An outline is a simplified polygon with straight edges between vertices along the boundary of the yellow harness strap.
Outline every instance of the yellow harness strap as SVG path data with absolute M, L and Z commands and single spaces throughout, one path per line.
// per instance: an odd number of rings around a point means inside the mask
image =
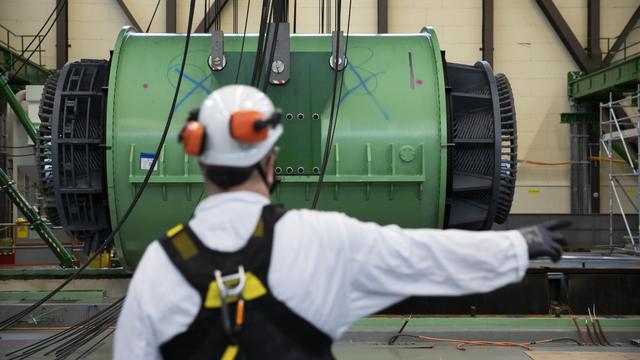
M 221 358 L 221 360 L 233 360 L 236 358 L 239 349 L 237 345 L 229 345 L 225 350 Z

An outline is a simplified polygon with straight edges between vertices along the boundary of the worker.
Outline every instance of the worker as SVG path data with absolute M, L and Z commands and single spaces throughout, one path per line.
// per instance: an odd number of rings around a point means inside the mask
M 554 230 L 563 224 L 540 225 L 520 230 L 475 232 L 462 230 L 404 229 L 394 225 L 383 226 L 358 220 L 341 213 L 300 209 L 287 211 L 269 201 L 275 183 L 274 166 L 277 155 L 276 143 L 283 133 L 280 114 L 265 94 L 250 86 L 230 84 L 209 94 L 199 110 L 192 112 L 180 135 L 185 151 L 199 157 L 207 197 L 198 205 L 191 220 L 168 231 L 164 237 L 148 246 L 133 276 L 117 326 L 114 348 L 115 359 L 332 359 L 331 346 L 356 320 L 384 309 L 411 296 L 451 296 L 487 292 L 522 280 L 530 259 L 547 256 L 556 261 L 561 257 L 563 237 Z

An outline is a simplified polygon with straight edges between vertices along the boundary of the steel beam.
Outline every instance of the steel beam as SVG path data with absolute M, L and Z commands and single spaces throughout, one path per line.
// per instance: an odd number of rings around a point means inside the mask
M 592 70 L 587 54 L 572 31 L 567 23 L 562 16 L 552 0 L 536 0 L 536 2 L 549 22 L 550 23 L 572 57 L 575 62 L 581 70 L 587 72 Z
M 166 0 L 166 32 L 169 33 L 175 33 L 176 31 L 176 0 Z
M 637 84 L 640 80 L 640 54 L 609 66 L 600 70 L 587 74 L 576 74 L 568 80 L 568 94 L 570 99 L 575 102 L 584 102 L 589 100 L 600 101 L 608 101 L 609 93 L 612 92 L 614 97 L 622 96 L 624 92 L 634 92 L 637 88 Z
M 596 69 L 600 68 L 602 63 L 602 54 L 600 46 L 600 0 L 588 0 L 588 50 L 588 54 L 591 68 Z
M 127 18 L 133 27 L 134 26 L 137 30 L 138 31 L 144 31 L 141 29 L 143 29 L 130 11 L 126 4 L 125 4 L 124 0 L 116 0 Z
M 1 75 L 0 78 L 0 94 L 4 97 L 11 107 L 18 118 L 20 122 L 24 128 L 27 134 L 35 145 L 37 141 L 37 132 L 33 124 L 29 118 L 26 112 L 5 80 Z
M 3 98 L 0 98 L 0 169 L 7 169 L 7 162 L 8 142 L 7 129 L 6 122 L 7 124 L 6 104 L 7 104 Z M 6 195 L 4 191 L 0 191 L 0 221 L 5 222 L 10 222 L 10 213 Z M 7 234 L 0 231 L 0 238 Z
M 494 0 L 483 0 L 482 17 L 482 58 L 493 66 L 494 52 Z
M 56 68 L 61 69 L 68 60 L 68 50 L 69 46 L 68 35 L 68 1 L 65 1 L 62 6 L 58 8 L 58 18 L 56 22 Z
M 602 63 L 603 66 L 608 66 L 611 62 L 617 53 L 625 42 L 629 34 L 633 29 L 636 24 L 640 19 L 640 5 L 638 7 L 629 20 L 614 43 L 608 51 L 607 54 Z
M 388 0 L 377 0 L 377 18 L 378 24 L 377 33 L 388 33 Z
M 0 168 L 0 187 L 7 195 L 30 223 L 31 226 L 50 249 L 60 262 L 61 266 L 66 267 L 73 267 L 77 265 L 77 261 L 72 254 L 69 253 L 52 231 L 42 220 L 34 208 L 19 191 L 16 186 L 14 181 Z
M 230 0 L 214 0 L 207 13 L 210 14 L 206 17 L 211 21 L 205 26 L 205 18 L 203 18 L 196 28 L 195 32 L 200 33 L 207 32 L 210 28 L 213 23 L 217 20 L 224 8 L 229 1 Z M 219 11 L 217 12 L 215 11 L 217 6 L 219 6 Z

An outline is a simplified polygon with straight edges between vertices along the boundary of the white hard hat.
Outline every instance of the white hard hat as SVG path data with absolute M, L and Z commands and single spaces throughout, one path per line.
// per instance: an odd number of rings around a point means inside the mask
M 199 112 L 198 120 L 206 130 L 206 140 L 200 158 L 201 163 L 212 166 L 247 167 L 258 163 L 273 147 L 282 134 L 283 130 L 282 124 L 278 123 L 268 130 L 268 134 L 265 139 L 255 143 L 244 143 L 237 140 L 232 136 L 230 129 L 231 116 L 238 111 L 255 111 L 264 115 L 264 119 L 271 117 L 275 110 L 272 101 L 261 90 L 245 85 L 228 85 L 214 91 L 206 98 Z

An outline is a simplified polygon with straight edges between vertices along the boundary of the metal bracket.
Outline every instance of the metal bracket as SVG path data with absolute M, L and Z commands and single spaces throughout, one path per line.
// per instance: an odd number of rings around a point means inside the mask
M 339 36 L 336 31 L 332 31 L 332 54 L 329 60 L 330 66 L 335 70 L 340 71 L 344 70 L 347 64 L 347 60 L 345 55 L 346 49 L 346 40 L 343 31 L 339 31 Z M 336 49 L 338 40 L 339 38 L 339 47 L 337 57 L 336 54 Z M 335 61 L 336 57 L 338 59 L 337 66 Z
M 212 46 L 211 53 L 208 59 L 208 65 L 212 71 L 221 71 L 226 65 L 226 59 L 224 55 L 224 32 L 222 31 L 215 30 L 211 32 Z
M 272 85 L 283 85 L 290 79 L 290 34 L 289 23 L 278 23 L 278 24 L 269 24 L 269 40 L 267 46 L 267 60 L 269 59 L 272 46 L 272 40 L 274 36 L 275 25 L 278 26 L 277 38 L 275 45 L 275 50 L 272 63 L 270 64 L 269 81 Z

